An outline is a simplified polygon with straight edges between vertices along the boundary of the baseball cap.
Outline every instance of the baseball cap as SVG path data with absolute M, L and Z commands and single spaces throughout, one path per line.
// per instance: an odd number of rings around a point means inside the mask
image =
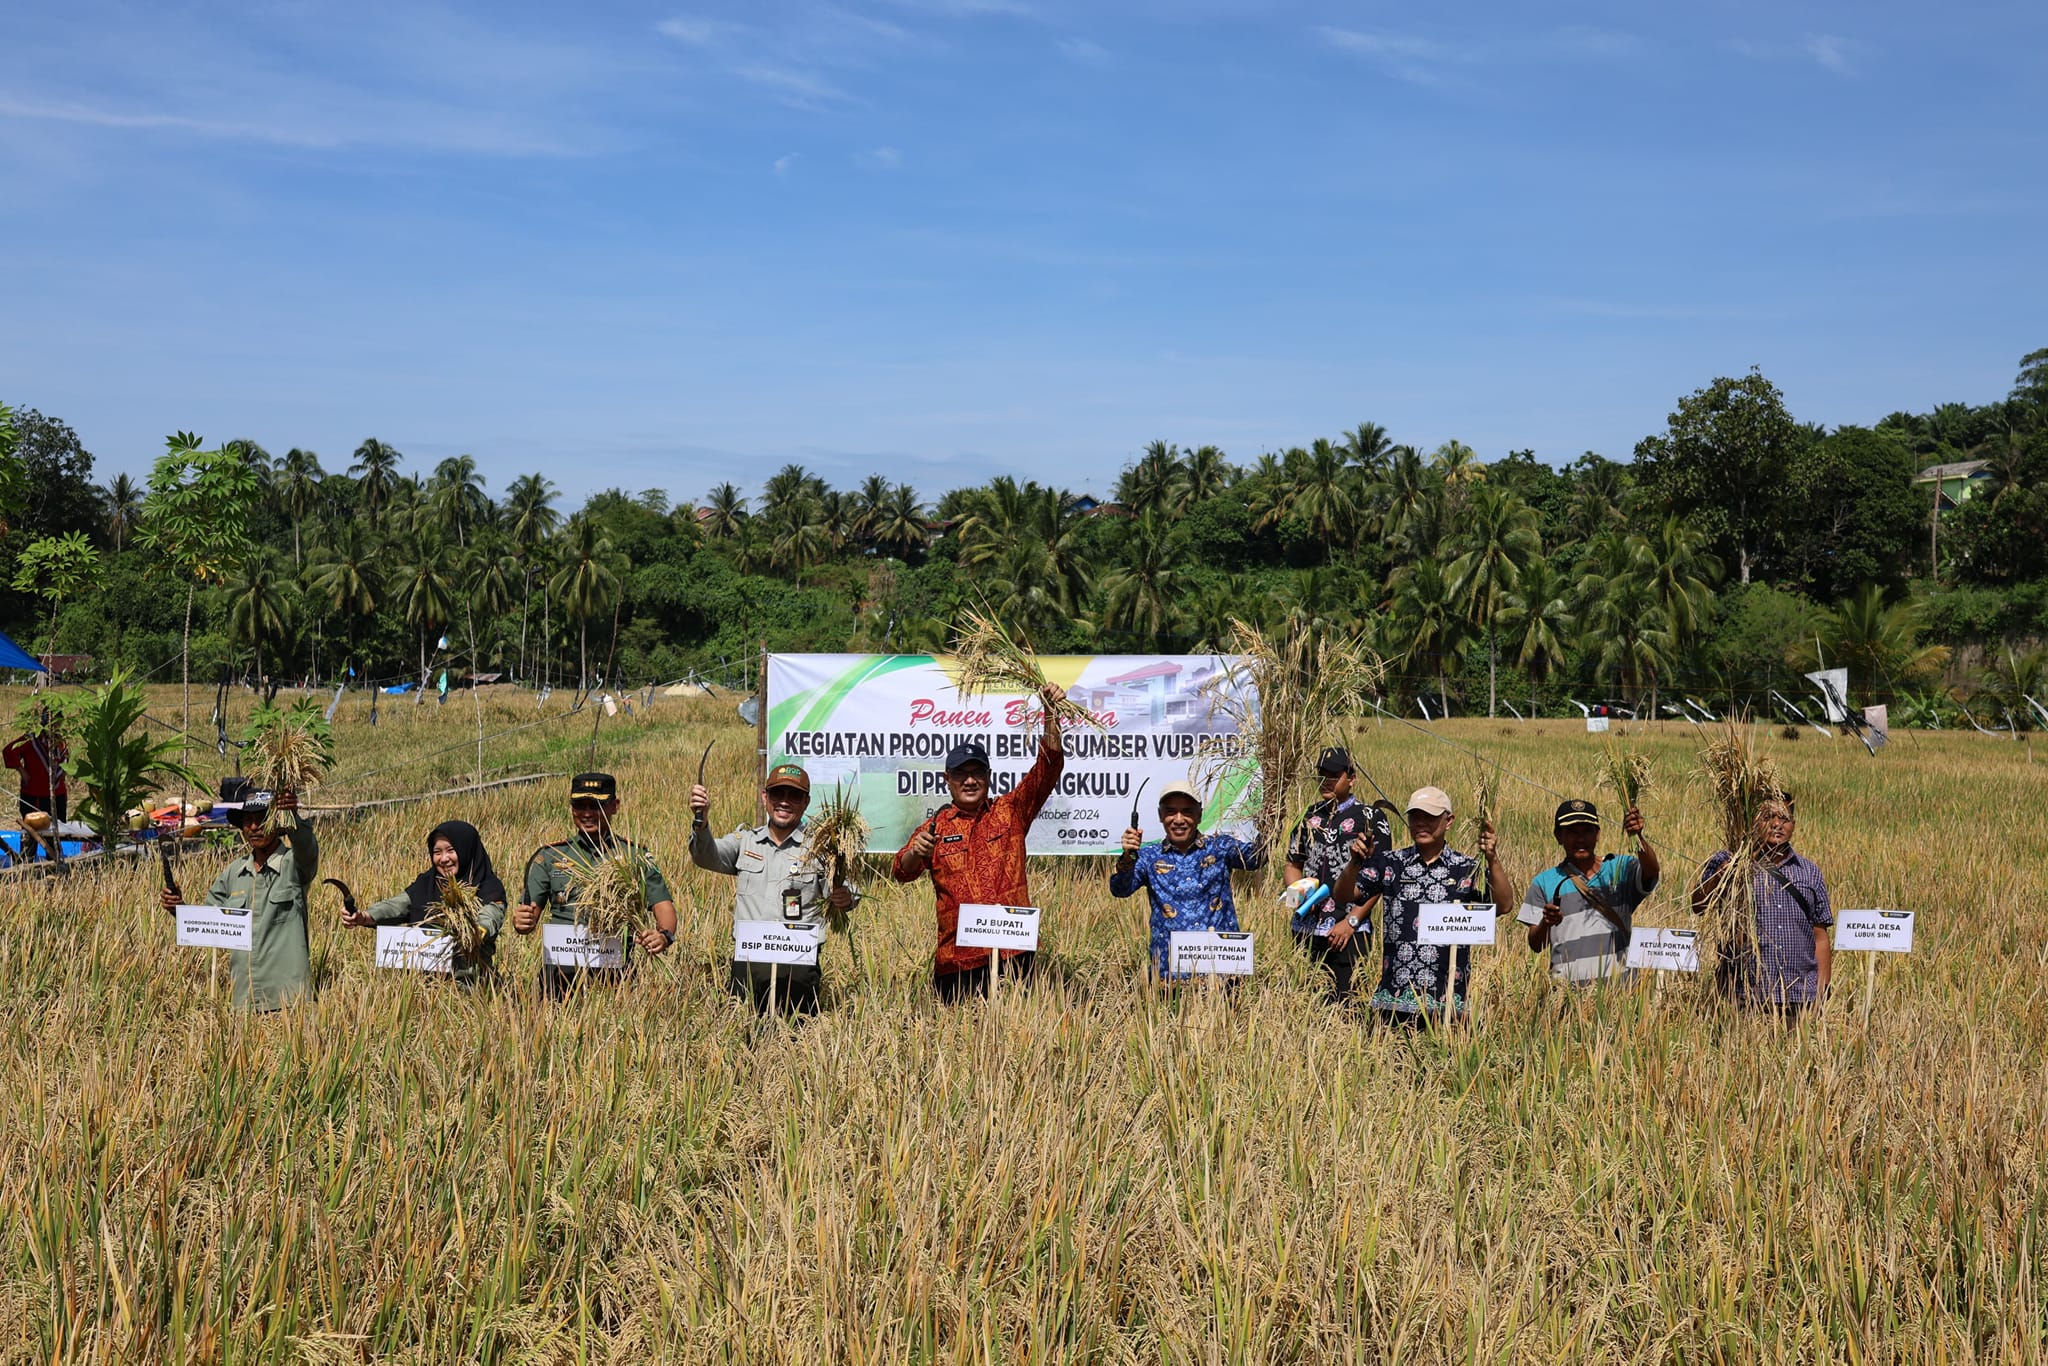
M 1570 799 L 1560 804 L 1556 809 L 1553 828 L 1559 830 L 1571 826 L 1590 826 L 1598 828 L 1601 822 L 1597 809 L 1592 802 L 1582 799 Z
M 1355 770 L 1347 750 L 1340 746 L 1324 748 L 1318 761 L 1317 770 L 1320 775 L 1334 778 Z
M 596 772 L 585 772 L 573 776 L 570 786 L 570 799 L 587 798 L 603 801 L 614 799 L 617 795 L 616 777 L 608 773 Z
M 1405 809 L 1409 812 L 1420 811 L 1430 815 L 1444 815 L 1452 812 L 1453 806 L 1450 797 L 1442 789 L 1432 786 L 1427 786 L 1414 791 L 1408 801 Z
M 1192 784 L 1186 781 L 1174 781 L 1167 784 L 1161 789 L 1158 800 L 1159 805 L 1163 808 L 1168 798 L 1174 796 L 1183 796 L 1193 800 L 1198 807 L 1204 804 L 1200 794 Z
M 267 817 L 274 802 L 274 795 L 271 791 L 249 789 L 244 792 L 239 813 L 241 817 Z
M 989 765 L 989 752 L 985 745 L 977 741 L 967 741 L 954 746 L 946 756 L 945 769 L 950 772 L 975 763 L 985 766 Z
M 785 762 L 770 769 L 763 787 L 771 790 L 777 787 L 791 787 L 808 795 L 811 790 L 810 780 L 806 770 L 799 763 Z

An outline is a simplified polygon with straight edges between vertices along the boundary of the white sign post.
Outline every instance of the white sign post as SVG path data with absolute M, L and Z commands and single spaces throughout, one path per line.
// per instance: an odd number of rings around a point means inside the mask
M 382 969 L 408 970 L 451 975 L 454 967 L 454 939 L 448 935 L 413 926 L 377 926 L 375 967 Z
M 1833 946 L 1836 952 L 1850 951 L 1912 953 L 1914 913 L 1909 911 L 1866 909 L 1852 909 L 1837 912 Z M 1876 957 L 1866 958 L 1866 988 L 1863 1015 L 1867 1026 L 1874 994 Z
M 1040 912 L 1038 908 L 969 903 L 960 906 L 955 942 L 962 947 L 986 947 L 992 949 L 990 980 L 990 995 L 992 1000 L 999 989 L 1001 956 L 1003 950 L 1035 951 L 1038 945 Z
M 1492 946 L 1495 942 L 1495 907 L 1489 903 L 1425 903 L 1420 906 L 1417 927 L 1417 942 L 1424 945 L 1443 946 Z
M 182 947 L 213 948 L 247 952 L 252 948 L 252 917 L 249 911 L 194 904 L 179 904 L 176 909 L 176 944 Z
M 1586 729 L 1588 733 L 1603 733 L 1610 730 L 1610 718 L 1606 716 L 1590 716 L 1586 717 Z
M 1639 971 L 1652 970 L 1663 972 L 1697 972 L 1699 967 L 1697 943 L 1698 932 L 1690 929 L 1647 927 L 1637 927 L 1632 933 L 1626 960 L 1628 969 Z
M 596 969 L 621 969 L 625 961 L 624 936 L 596 936 L 583 926 L 550 922 L 542 926 L 544 962 L 550 966 Z
M 1254 945 L 1252 932 L 1200 931 L 1176 931 L 1169 934 L 1169 970 L 1175 973 L 1224 976 L 1249 976 L 1254 969 Z
M 769 966 L 769 1006 L 771 1014 L 779 1014 L 778 995 L 779 969 L 784 966 L 808 966 L 817 963 L 823 932 L 817 927 L 774 920 L 736 920 L 734 928 L 734 959 L 741 962 L 766 962 Z

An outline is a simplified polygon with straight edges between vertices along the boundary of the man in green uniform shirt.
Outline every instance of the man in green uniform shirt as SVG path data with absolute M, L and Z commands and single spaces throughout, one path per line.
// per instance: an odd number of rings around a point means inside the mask
M 234 1005 L 261 1011 L 274 1010 L 312 996 L 308 927 L 308 890 L 317 880 L 320 850 L 311 822 L 303 818 L 288 833 L 271 826 L 272 793 L 251 791 L 230 819 L 239 828 L 249 853 L 231 863 L 211 884 L 204 904 L 251 912 L 251 949 L 230 953 Z M 278 811 L 297 812 L 297 796 L 288 789 L 276 795 L 274 805 Z M 174 911 L 181 897 L 167 888 L 161 896 L 165 909 Z
M 548 924 L 576 925 L 580 913 L 570 888 L 577 871 L 591 869 L 599 859 L 622 853 L 638 861 L 645 905 L 656 924 L 626 937 L 627 963 L 634 945 L 651 954 L 663 953 L 674 942 L 677 922 L 670 890 L 648 851 L 614 834 L 611 824 L 620 807 L 615 779 L 612 774 L 592 772 L 575 775 L 570 784 L 570 806 L 576 833 L 572 838 L 543 847 L 528 863 L 524 879 L 523 903 L 512 914 L 513 929 L 522 935 L 532 934 L 542 923 L 544 906 Z M 588 978 L 620 979 L 626 968 L 595 969 L 574 965 L 543 964 L 540 981 L 543 996 L 553 999 L 564 996 Z
M 696 866 L 736 877 L 735 920 L 773 921 L 823 931 L 826 906 L 842 913 L 852 908 L 857 895 L 845 884 L 828 888 L 831 872 L 812 859 L 801 823 L 810 799 L 810 779 L 800 764 L 783 763 L 770 770 L 760 796 L 767 820 L 759 827 L 740 827 L 723 839 L 712 836 L 708 822 L 709 792 L 702 784 L 693 787 L 688 800 L 694 817 L 689 850 Z M 816 963 L 779 968 L 771 981 L 770 964 L 733 961 L 728 985 L 732 995 L 751 999 L 759 1012 L 769 1009 L 771 986 L 788 1009 L 805 1015 L 817 1012 L 821 973 Z

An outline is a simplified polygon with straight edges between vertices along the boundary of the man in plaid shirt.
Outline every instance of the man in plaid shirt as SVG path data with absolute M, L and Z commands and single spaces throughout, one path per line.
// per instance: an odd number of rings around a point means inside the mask
M 1825 999 L 1831 976 L 1832 945 L 1828 934 L 1833 922 L 1830 895 L 1819 867 L 1792 849 L 1797 810 L 1790 797 L 1764 804 L 1758 814 L 1753 889 L 1756 911 L 1756 952 L 1737 955 L 1730 964 L 1735 998 L 1749 1007 L 1779 1011 L 1789 1020 Z M 1695 913 L 1706 914 L 1720 894 L 1731 853 L 1722 849 L 1708 858 L 1692 896 Z

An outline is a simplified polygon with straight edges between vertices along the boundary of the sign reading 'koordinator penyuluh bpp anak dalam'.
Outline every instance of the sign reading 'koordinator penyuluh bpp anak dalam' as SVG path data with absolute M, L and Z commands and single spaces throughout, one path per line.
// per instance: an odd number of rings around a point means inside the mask
M 951 657 L 923 655 L 774 655 L 767 668 L 767 742 L 769 762 L 799 762 L 810 774 L 814 802 L 841 786 L 857 794 L 870 829 L 869 852 L 893 852 L 950 799 L 942 771 L 947 752 L 965 740 L 988 746 L 994 796 L 1013 790 L 1036 760 L 1043 727 L 1039 698 L 1022 695 L 963 696 L 954 685 Z M 1065 773 L 1029 832 L 1027 848 L 1032 855 L 1113 853 L 1139 799 L 1141 827 L 1149 840 L 1162 837 L 1154 795 L 1169 782 L 1195 778 L 1206 795 L 1203 829 L 1234 828 L 1249 814 L 1242 799 L 1256 774 L 1244 759 L 1236 724 L 1217 703 L 1220 692 L 1250 685 L 1233 679 L 1228 656 L 1039 656 L 1036 661 L 1049 680 L 1100 721 L 1103 729 L 1071 727 L 1065 732 Z

